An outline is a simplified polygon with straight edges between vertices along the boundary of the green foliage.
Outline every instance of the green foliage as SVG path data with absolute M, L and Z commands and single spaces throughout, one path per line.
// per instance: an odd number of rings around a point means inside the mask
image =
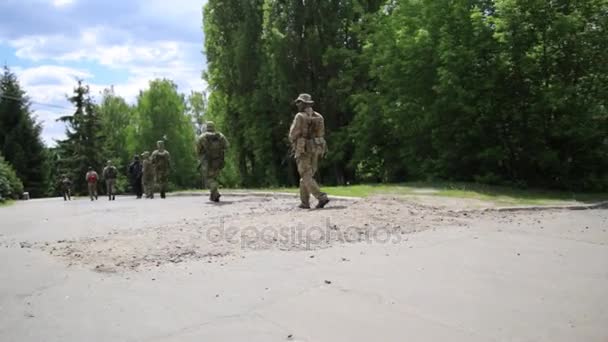
M 12 166 L 7 162 L 0 153 L 0 198 L 7 199 L 18 199 L 24 191 L 23 185 Z
M 58 120 L 66 123 L 66 139 L 58 142 L 57 165 L 59 169 L 59 176 L 66 174 L 71 178 L 73 185 L 74 192 L 78 194 L 83 194 L 87 193 L 87 187 L 85 177 L 88 167 L 92 167 L 99 172 L 105 164 L 103 158 L 103 150 L 102 148 L 104 139 L 100 114 L 89 93 L 89 87 L 82 84 L 82 80 L 78 80 L 78 86 L 74 88 L 74 94 L 68 99 L 76 108 L 74 114 L 61 117 Z
M 156 150 L 156 142 L 164 139 L 166 149 L 170 152 L 173 166 L 170 176 L 170 182 L 179 187 L 193 187 L 201 182 L 201 178 L 196 171 L 197 163 L 194 150 L 195 138 L 190 119 L 186 112 L 186 106 L 184 96 L 178 93 L 176 85 L 171 80 L 159 79 L 150 82 L 149 89 L 142 91 L 137 100 L 134 128 L 132 132 L 135 152 L 139 153 Z
M 127 170 L 135 149 L 128 141 L 129 133 L 132 129 L 132 116 L 133 110 L 122 97 L 116 95 L 113 88 L 103 90 L 101 100 L 98 106 L 98 111 L 100 119 L 101 130 L 100 134 L 103 136 L 102 161 L 112 160 L 122 177 L 118 178 L 117 191 L 121 192 L 125 190 L 123 177 L 127 177 Z M 100 173 L 101 169 L 96 171 Z
M 326 184 L 363 181 L 385 182 L 442 179 L 528 186 L 594 190 L 608 189 L 608 108 L 606 102 L 608 95 L 608 3 L 603 0 L 578 1 L 556 0 L 454 0 L 447 5 L 444 0 L 348 1 L 209 0 L 204 16 L 205 48 L 209 65 L 206 75 L 211 91 L 207 115 L 216 119 L 235 147 L 232 156 L 239 185 L 251 186 L 295 184 L 292 160 L 288 158 L 285 138 L 294 110 L 291 100 L 300 92 L 310 92 L 316 100 L 316 108 L 325 115 L 330 153 L 321 168 L 320 177 Z
M 194 130 L 197 134 L 201 134 L 203 129 L 203 125 L 205 124 L 205 120 L 204 116 L 206 111 L 207 105 L 207 100 L 205 92 L 200 92 L 192 91 L 188 97 L 187 102 L 187 111 L 193 126 Z
M 0 111 L 0 151 L 11 164 L 19 177 L 25 185 L 25 191 L 29 192 L 31 197 L 40 197 L 46 195 L 49 184 L 49 166 L 46 158 L 44 145 L 40 137 L 42 128 L 31 112 L 27 95 L 21 88 L 15 75 L 5 66 L 3 73 L 0 77 Z
M 357 142 L 353 162 L 358 168 L 358 178 L 375 177 L 382 181 L 402 181 L 406 179 L 448 179 L 503 184 L 591 190 L 607 189 L 608 133 L 606 101 L 607 93 L 606 85 L 608 56 L 605 51 L 608 40 L 606 15 L 608 7 L 605 1 L 463 1 L 455 1 L 448 7 L 440 0 L 414 1 L 396 1 L 378 13 L 366 41 L 362 59 L 368 63 L 371 89 L 351 96 L 356 105 L 356 117 L 349 130 Z
M 208 63 L 207 79 L 212 90 L 207 116 L 223 118 L 221 128 L 231 142 L 240 185 L 261 186 L 298 183 L 294 163 L 290 156 L 286 135 L 296 110 L 292 100 L 301 92 L 311 93 L 319 105 L 317 109 L 325 115 L 327 136 L 331 143 L 330 148 L 333 152 L 323 165 L 320 176 L 328 182 L 343 183 L 354 176 L 353 168 L 349 164 L 353 147 L 352 141 L 348 137 L 347 127 L 352 119 L 354 111 L 347 98 L 354 90 L 364 88 L 365 76 L 357 61 L 361 48 L 359 36 L 367 22 L 366 15 L 378 9 L 382 1 L 331 1 L 221 0 L 211 0 L 206 4 L 204 16 L 205 47 Z

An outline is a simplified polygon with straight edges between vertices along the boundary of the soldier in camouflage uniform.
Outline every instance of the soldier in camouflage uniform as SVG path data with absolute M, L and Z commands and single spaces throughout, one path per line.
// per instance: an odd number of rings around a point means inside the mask
M 203 184 L 208 184 L 210 191 L 210 201 L 219 202 L 221 195 L 219 194 L 217 177 L 224 166 L 224 156 L 229 144 L 227 140 L 223 134 L 215 131 L 215 126 L 213 122 L 207 122 L 205 132 L 199 136 L 197 143 L 197 151 L 200 158 L 201 170 L 203 177 Z
M 309 94 L 300 94 L 295 101 L 299 111 L 295 116 L 290 129 L 289 137 L 297 164 L 297 168 L 300 175 L 300 194 L 301 204 L 298 206 L 303 209 L 310 209 L 310 193 L 318 200 L 317 208 L 323 208 L 329 201 L 326 193 L 321 192 L 319 187 L 314 178 L 318 168 L 318 158 L 323 156 L 327 153 L 327 148 L 324 136 L 324 120 L 323 116 L 312 109 L 314 102 Z
M 98 199 L 97 190 L 97 182 L 99 177 L 96 171 L 90 166 L 89 168 L 88 166 L 88 171 L 85 176 L 88 188 L 88 191 L 91 201 L 96 200 Z
M 165 149 L 164 145 L 164 141 L 157 141 L 157 149 L 152 154 L 151 158 L 154 169 L 156 185 L 158 186 L 161 198 L 165 199 L 165 195 L 168 187 L 168 182 L 169 174 L 171 167 L 171 160 L 169 152 Z
M 145 198 L 151 199 L 154 198 L 154 170 L 150 156 L 150 152 L 146 151 L 142 155 L 142 184 L 145 195 Z
M 107 162 L 107 166 L 103 169 L 102 174 L 106 184 L 108 199 L 111 201 L 115 200 L 115 194 L 116 180 L 118 176 L 118 171 L 110 159 Z
M 60 183 L 64 200 L 65 201 L 71 200 L 71 190 L 72 182 L 68 176 L 67 175 L 63 175 L 62 180 L 61 178 Z

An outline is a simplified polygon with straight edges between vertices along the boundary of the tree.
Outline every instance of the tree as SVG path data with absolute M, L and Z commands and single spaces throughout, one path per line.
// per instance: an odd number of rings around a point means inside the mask
M 75 192 L 81 194 L 86 193 L 87 189 L 85 177 L 88 167 L 92 167 L 97 170 L 100 170 L 104 164 L 103 157 L 103 136 L 101 118 L 95 105 L 89 93 L 89 86 L 83 85 L 82 80 L 78 80 L 78 84 L 74 89 L 74 94 L 67 99 L 75 106 L 75 114 L 60 117 L 58 120 L 66 123 L 66 139 L 58 142 L 59 162 L 61 173 L 69 175 L 72 180 Z
M 169 180 L 177 187 L 193 187 L 199 185 L 201 180 L 196 171 L 197 165 L 194 148 L 195 144 L 195 138 L 189 116 L 187 115 L 184 96 L 178 93 L 176 84 L 171 81 L 164 79 L 157 79 L 149 83 L 149 89 L 142 91 L 137 98 L 135 127 L 132 133 L 138 138 L 134 139 L 137 153 L 155 150 L 157 140 L 165 140 L 167 149 L 171 154 L 173 165 Z
M 191 118 L 192 125 L 197 135 L 202 133 L 205 122 L 204 116 L 207 108 L 207 101 L 205 92 L 200 92 L 192 91 L 188 97 L 187 102 L 187 110 L 188 114 Z
M 361 49 L 359 33 L 365 26 L 367 15 L 378 10 L 382 1 L 295 1 L 259 0 L 255 1 L 235 0 L 212 0 L 207 3 L 204 16 L 205 44 L 208 66 L 206 77 L 211 89 L 208 112 L 215 117 L 222 117 L 223 129 L 234 147 L 235 159 L 241 184 L 248 186 L 261 186 L 296 183 L 297 179 L 286 136 L 295 110 L 292 102 L 299 92 L 310 92 L 317 101 L 319 111 L 325 114 L 327 132 L 331 153 L 321 172 L 323 179 L 329 182 L 342 183 L 352 180 L 353 173 L 349 165 L 353 146 L 346 129 L 352 119 L 353 108 L 347 98 L 354 90 L 364 86 L 365 75 L 359 67 L 358 56 Z
M 120 173 L 126 174 L 128 166 L 132 158 L 132 154 L 135 150 L 133 143 L 128 140 L 132 129 L 132 117 L 133 109 L 128 105 L 124 99 L 116 94 L 113 87 L 103 90 L 101 100 L 99 104 L 98 109 L 101 127 L 101 135 L 103 135 L 103 151 L 102 155 L 104 160 L 112 160 Z M 118 185 L 119 189 L 123 189 L 122 183 Z
M 29 99 L 26 94 L 21 88 L 15 74 L 11 72 L 9 68 L 5 66 L 0 81 L 0 150 L 7 160 L 14 168 L 18 176 L 24 183 L 24 190 L 30 193 L 30 197 L 40 197 L 47 194 L 49 183 L 49 169 L 45 154 L 45 148 L 41 138 L 41 125 L 37 122 L 30 109 Z
M 528 186 L 599 190 L 608 188 L 607 164 L 608 160 L 606 96 L 607 87 L 598 85 L 606 82 L 608 61 L 606 32 L 608 5 L 605 1 L 572 2 L 568 1 L 458 0 L 447 6 L 440 0 L 388 2 L 369 27 L 361 60 L 368 65 L 368 87 L 349 98 L 356 103 L 356 116 L 348 131 L 356 143 L 353 164 L 357 165 L 357 178 L 390 181 L 433 178 Z
M 604 189 L 608 187 L 608 106 L 606 102 L 608 69 L 608 3 L 603 0 L 573 2 L 565 0 L 453 0 L 448 7 L 444 0 L 348 1 L 248 0 L 210 0 L 204 9 L 205 51 L 208 62 L 206 77 L 211 91 L 206 115 L 218 121 L 235 148 L 229 155 L 235 167 L 230 174 L 240 185 L 257 186 L 296 183 L 285 136 L 294 111 L 291 100 L 298 92 L 310 92 L 317 101 L 316 108 L 325 115 L 330 154 L 321 166 L 320 178 L 325 182 L 370 181 L 396 182 L 417 179 L 438 179 L 577 189 Z
M 12 167 L 4 158 L 0 153 L 0 201 L 8 198 L 11 199 L 18 199 L 22 194 L 24 189 L 21 181 L 18 177 L 15 171 Z

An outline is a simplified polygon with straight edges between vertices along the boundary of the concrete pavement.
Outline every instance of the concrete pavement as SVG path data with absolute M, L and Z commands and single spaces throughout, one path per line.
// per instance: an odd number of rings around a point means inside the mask
M 64 231 L 57 225 L 27 223 L 12 216 L 23 208 L 0 208 L 0 240 L 6 243 L 0 249 L 0 341 L 371 341 L 608 341 L 608 210 L 559 212 L 516 222 L 478 219 L 468 227 L 448 227 L 411 234 L 400 244 L 363 243 L 334 245 L 330 248 L 312 251 L 248 251 L 231 260 L 211 263 L 201 260 L 133 272 L 101 273 L 79 266 L 67 267 L 64 261 L 35 248 L 21 248 L 13 242 L 100 234 L 115 228 L 117 219 L 78 230 L 71 226 Z M 40 202 L 34 215 L 47 212 L 46 220 L 62 222 L 63 218 L 53 218 L 52 208 Z

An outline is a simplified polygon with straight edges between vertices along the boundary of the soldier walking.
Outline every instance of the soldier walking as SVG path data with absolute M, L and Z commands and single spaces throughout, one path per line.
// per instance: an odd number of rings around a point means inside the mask
M 163 141 L 157 141 L 157 149 L 152 154 L 151 158 L 154 169 L 156 185 L 158 186 L 161 198 L 164 199 L 166 195 L 168 184 L 169 173 L 171 168 L 171 161 L 170 154 L 165 148 Z
M 221 196 L 218 190 L 219 184 L 217 178 L 220 172 L 224 168 L 225 162 L 225 152 L 228 148 L 229 144 L 227 140 L 223 134 L 215 131 L 215 126 L 213 122 L 206 122 L 206 131 L 199 136 L 197 143 L 197 151 L 200 159 L 201 167 L 201 171 L 203 178 L 203 185 L 208 184 L 210 191 L 210 201 L 219 202 Z
M 65 202 L 66 201 L 71 200 L 71 190 L 72 182 L 68 176 L 64 174 L 60 182 L 62 190 L 62 194 Z
M 97 185 L 98 179 L 99 177 L 97 173 L 92 167 L 88 167 L 88 171 L 85 176 L 86 181 L 87 183 L 89 196 L 91 201 L 99 199 L 98 198 L 97 189 Z
M 326 193 L 321 192 L 319 187 L 314 178 L 318 168 L 318 158 L 322 157 L 326 154 L 327 150 L 326 142 L 324 138 L 324 119 L 322 115 L 314 111 L 312 107 L 314 102 L 309 94 L 300 94 L 295 102 L 299 112 L 295 116 L 290 129 L 289 136 L 300 177 L 300 197 L 301 201 L 299 208 L 306 209 L 310 209 L 310 193 L 318 200 L 317 208 L 322 208 L 330 201 Z
M 150 199 L 154 198 L 154 170 L 150 156 L 150 152 L 146 151 L 142 155 L 143 160 L 142 163 L 142 182 L 143 190 L 145 194 L 145 198 Z
M 106 183 L 107 194 L 110 201 L 115 200 L 115 191 L 116 179 L 118 175 L 118 172 L 115 166 L 113 166 L 112 161 L 108 160 L 107 165 L 103 170 L 103 177 Z
M 133 191 L 136 195 L 137 200 L 142 198 L 142 169 L 143 167 L 140 161 L 140 157 L 135 154 L 134 159 L 130 165 L 128 170 L 131 184 Z

